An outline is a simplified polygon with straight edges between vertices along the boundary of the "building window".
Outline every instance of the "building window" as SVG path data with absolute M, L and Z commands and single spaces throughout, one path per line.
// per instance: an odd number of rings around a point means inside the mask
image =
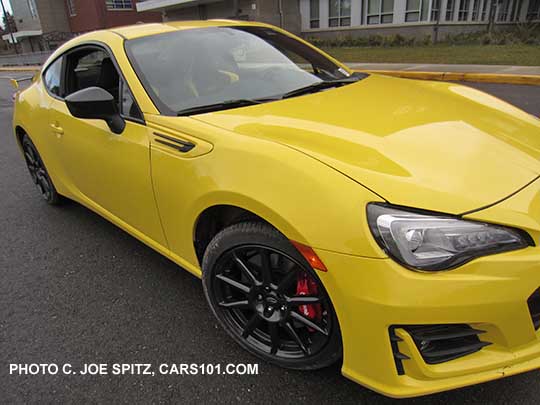
M 407 0 L 406 3 L 405 22 L 411 22 L 424 21 L 427 19 L 428 13 L 429 4 L 429 0 Z
M 430 21 L 438 21 L 439 17 L 440 5 L 440 0 L 432 0 L 431 10 L 431 14 Z
M 473 1 L 472 20 L 477 22 L 480 14 L 480 6 L 481 0 L 475 0 Z
M 504 0 L 500 3 L 497 19 L 499 21 L 507 21 L 509 12 L 510 0 Z
M 38 13 L 36 5 L 35 0 L 27 0 L 28 7 L 30 11 L 30 14 L 33 20 L 38 18 Z
M 131 0 L 106 0 L 106 5 L 108 10 L 129 10 L 133 9 Z
M 461 21 L 467 21 L 469 13 L 470 0 L 460 0 L 459 5 L 458 16 L 458 20 Z
M 527 20 L 536 20 L 540 19 L 540 0 L 530 0 L 527 15 Z
M 484 21 L 485 21 L 487 16 L 487 12 L 489 0 L 483 0 L 481 15 L 481 20 Z
M 67 5 L 69 16 L 76 16 L 76 11 L 75 4 L 74 0 L 67 0 Z
M 451 21 L 453 20 L 454 10 L 454 4 L 455 0 L 448 0 L 447 3 L 445 19 L 447 21 Z
M 519 0 L 516 0 L 512 2 L 512 4 L 510 16 L 510 21 L 517 21 L 519 20 L 519 16 L 517 14 L 518 4 Z
M 351 26 L 351 0 L 329 0 L 329 27 L 346 26 Z
M 393 22 L 394 0 L 367 0 L 367 24 L 384 24 Z
M 310 0 L 310 28 L 319 28 L 320 26 L 320 9 L 319 0 Z

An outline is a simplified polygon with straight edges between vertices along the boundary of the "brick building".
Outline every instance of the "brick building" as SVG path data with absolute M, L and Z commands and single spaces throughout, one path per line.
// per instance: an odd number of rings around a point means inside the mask
M 10 0 L 14 19 L 17 30 L 13 35 L 17 43 L 19 48 L 23 53 L 30 52 L 46 51 L 55 48 L 71 36 L 65 10 L 64 0 Z M 1 37 L 5 40 L 11 42 L 11 36 L 6 34 Z
M 144 12 L 138 13 L 136 9 L 136 0 L 64 0 L 66 4 L 66 10 L 71 32 L 78 33 L 100 29 L 133 24 L 140 22 L 159 22 L 163 20 L 160 12 Z
M 20 51 L 25 53 L 54 50 L 59 45 L 77 34 L 94 30 L 132 24 L 139 22 L 158 22 L 163 20 L 160 12 L 146 12 L 138 13 L 136 9 L 136 0 L 10 0 L 17 31 L 14 36 Z M 5 33 L 1 39 L 11 42 L 11 37 Z

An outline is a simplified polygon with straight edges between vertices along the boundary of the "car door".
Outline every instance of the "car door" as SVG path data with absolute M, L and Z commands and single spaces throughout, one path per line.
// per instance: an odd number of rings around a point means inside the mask
M 64 175 L 72 191 L 80 200 L 111 219 L 130 227 L 163 246 L 166 244 L 155 202 L 151 179 L 149 141 L 147 130 L 141 113 L 126 82 L 121 75 L 111 54 L 103 48 L 94 45 L 79 47 L 67 53 L 64 57 L 62 96 L 53 98 L 49 110 L 49 127 L 57 140 L 57 154 L 62 166 Z M 92 86 L 102 87 L 115 97 L 119 110 L 126 121 L 125 130 L 120 134 L 113 134 L 104 120 L 89 120 L 76 118 L 71 115 L 64 100 L 67 95 Z

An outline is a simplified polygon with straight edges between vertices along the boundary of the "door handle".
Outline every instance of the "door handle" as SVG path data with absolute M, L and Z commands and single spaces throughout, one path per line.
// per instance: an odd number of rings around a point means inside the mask
M 50 124 L 51 129 L 52 127 L 53 132 L 60 135 L 64 133 L 64 132 L 63 128 L 55 124 Z

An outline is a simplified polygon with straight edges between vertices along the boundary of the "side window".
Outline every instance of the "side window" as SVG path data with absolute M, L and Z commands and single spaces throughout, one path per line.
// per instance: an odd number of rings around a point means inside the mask
M 112 94 L 118 106 L 120 113 L 125 117 L 129 118 L 142 119 L 142 115 L 128 87 L 124 83 L 109 54 L 104 49 L 90 48 L 85 48 L 67 55 L 66 66 L 66 96 L 80 90 L 90 87 L 100 87 Z
M 137 119 L 143 119 L 143 116 L 134 100 L 133 96 L 125 82 L 121 78 L 121 84 L 120 82 L 121 90 L 121 101 L 119 110 L 122 115 L 126 117 Z
M 63 57 L 61 57 L 58 59 L 48 67 L 44 75 L 44 83 L 47 89 L 53 94 L 57 96 L 61 96 L 61 83 L 62 65 Z
M 109 55 L 104 50 L 91 48 L 85 49 L 72 53 L 67 56 L 67 78 L 66 89 L 67 95 L 89 87 L 100 87 L 106 90 L 114 96 L 117 103 L 119 99 L 119 75 Z

